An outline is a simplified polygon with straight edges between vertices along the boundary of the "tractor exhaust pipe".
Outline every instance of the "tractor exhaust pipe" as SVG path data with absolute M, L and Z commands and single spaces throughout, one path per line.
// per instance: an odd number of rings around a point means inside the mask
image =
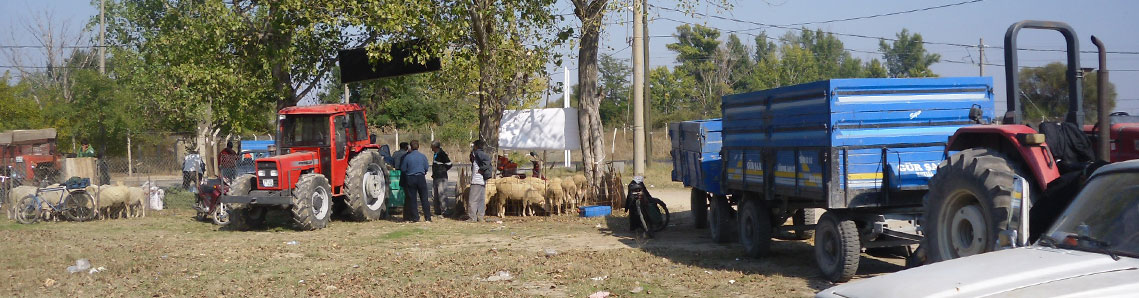
M 1098 50 L 1099 66 L 1097 73 L 1097 103 L 1098 107 L 1097 116 L 1098 121 L 1096 125 L 1097 135 L 1097 146 L 1096 156 L 1099 160 L 1104 161 L 1111 162 L 1110 151 L 1110 113 L 1108 109 L 1107 98 L 1108 71 L 1106 65 L 1107 59 L 1105 47 L 1101 40 L 1093 35 L 1090 40 L 1094 43 Z

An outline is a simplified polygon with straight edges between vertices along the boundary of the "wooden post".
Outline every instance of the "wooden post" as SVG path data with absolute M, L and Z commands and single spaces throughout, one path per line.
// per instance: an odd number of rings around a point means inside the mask
M 127 148 L 128 170 L 128 177 L 133 177 L 133 164 L 132 149 L 131 134 L 130 130 L 128 130 L 127 139 Z

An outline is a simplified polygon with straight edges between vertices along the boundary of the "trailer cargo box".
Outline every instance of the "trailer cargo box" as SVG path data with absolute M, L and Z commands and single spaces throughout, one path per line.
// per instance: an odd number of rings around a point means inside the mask
M 710 119 L 669 123 L 669 134 L 672 140 L 672 147 L 670 152 L 673 158 L 673 180 L 681 182 L 687 187 L 691 187 L 695 190 L 718 195 L 723 194 L 720 185 L 722 166 L 720 153 L 722 140 L 721 133 L 722 128 L 720 119 Z
M 958 128 L 980 122 L 988 123 L 992 117 L 992 97 L 991 78 L 969 78 L 881 79 L 836 79 L 723 97 L 723 114 L 725 174 L 724 185 L 729 191 L 758 193 L 768 199 L 786 199 L 801 207 L 837 209 L 871 207 L 918 206 L 930 177 L 944 158 L 944 143 Z M 982 112 L 979 119 L 970 117 L 970 110 Z

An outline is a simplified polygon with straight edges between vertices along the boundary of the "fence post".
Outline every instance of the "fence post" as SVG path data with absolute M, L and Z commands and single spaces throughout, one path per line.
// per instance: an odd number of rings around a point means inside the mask
M 128 130 L 127 139 L 127 148 L 128 170 L 128 177 L 133 177 L 133 164 L 131 140 L 131 132 L 132 131 Z

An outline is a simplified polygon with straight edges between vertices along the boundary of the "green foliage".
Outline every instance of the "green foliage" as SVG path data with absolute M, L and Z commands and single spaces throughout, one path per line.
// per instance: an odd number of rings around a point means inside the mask
M 631 109 L 632 88 L 631 83 L 631 79 L 632 69 L 629 60 L 615 58 L 607 54 L 603 54 L 599 56 L 599 62 L 600 82 L 604 97 L 600 104 L 599 112 L 602 123 L 607 126 L 620 126 L 632 122 Z
M 0 78 L 0 118 L 5 120 L 0 121 L 0 131 L 18 129 L 41 128 L 43 121 L 40 107 L 33 98 L 23 96 L 22 86 L 18 84 L 15 86 L 9 86 L 10 77 L 6 71 L 4 76 Z
M 930 54 L 924 49 L 922 36 L 917 33 L 911 35 L 907 29 L 904 29 L 896 35 L 897 39 L 891 43 L 888 43 L 884 40 L 880 40 L 879 46 L 885 57 L 889 77 L 905 78 L 910 77 L 937 77 L 928 67 L 934 63 L 939 62 L 941 58 L 939 54 Z
M 1054 62 L 1038 68 L 1024 68 L 1020 69 L 1018 86 L 1021 93 L 1021 111 L 1025 112 L 1024 122 L 1034 124 L 1044 121 L 1064 121 L 1068 110 L 1068 90 L 1066 76 L 1067 67 L 1065 63 Z M 1097 122 L 1098 96 L 1099 91 L 1097 87 L 1098 77 L 1095 72 L 1085 74 L 1081 82 L 1082 94 L 1082 107 L 1085 112 L 1084 121 L 1088 123 Z M 1106 93 L 1110 112 L 1115 106 L 1115 100 L 1117 95 L 1114 84 L 1109 82 Z

